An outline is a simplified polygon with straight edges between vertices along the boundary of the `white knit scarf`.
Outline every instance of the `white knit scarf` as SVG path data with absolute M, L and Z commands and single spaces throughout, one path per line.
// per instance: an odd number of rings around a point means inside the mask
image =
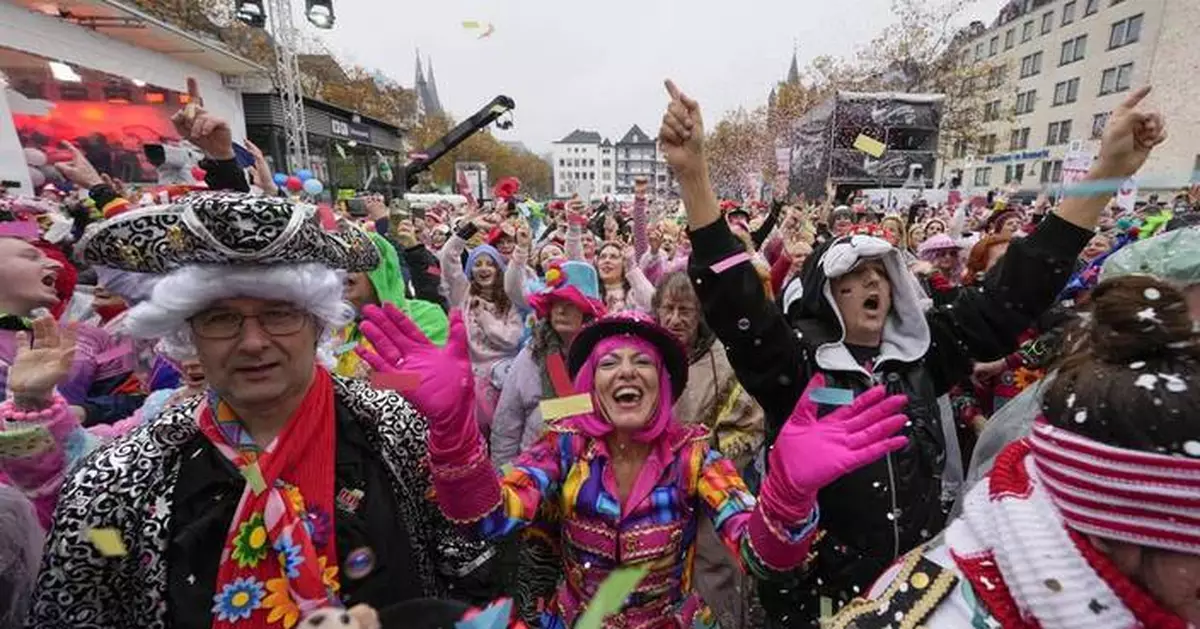
M 995 562 L 1019 610 L 1026 619 L 1033 618 L 1042 629 L 1130 629 L 1140 624 L 1112 589 L 1091 567 L 1068 534 L 1063 521 L 1037 474 L 1032 456 L 1027 454 L 1020 463 L 1029 476 L 1031 489 L 1026 496 L 1009 493 L 992 493 L 992 480 L 977 484 L 966 497 L 962 516 L 947 528 L 946 543 L 956 558 L 982 559 Z

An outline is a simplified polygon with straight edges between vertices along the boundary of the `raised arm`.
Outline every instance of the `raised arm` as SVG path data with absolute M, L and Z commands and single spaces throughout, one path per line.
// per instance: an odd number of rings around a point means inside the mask
M 660 131 L 660 143 L 681 187 L 693 247 L 689 264 L 689 272 L 702 305 L 706 321 L 724 345 L 737 378 L 763 408 L 767 421 L 768 442 L 772 441 L 796 402 L 809 376 L 800 346 L 779 308 L 767 299 L 760 279 L 743 245 L 734 237 L 725 221 L 721 220 L 717 202 L 711 187 L 702 138 L 703 130 L 698 104 L 680 93 L 673 83 L 667 82 L 672 99 Z
M 458 232 L 450 237 L 438 253 L 438 258 L 443 282 L 446 288 L 448 300 L 451 308 L 460 308 L 464 306 L 469 288 L 469 282 L 463 269 L 462 254 L 466 249 L 468 239 L 472 237 L 477 230 L 477 226 L 468 222 L 464 227 L 460 228 Z

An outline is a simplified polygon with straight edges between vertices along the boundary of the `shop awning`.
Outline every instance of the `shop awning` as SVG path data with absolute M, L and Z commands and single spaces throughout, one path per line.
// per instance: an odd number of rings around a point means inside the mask
M 268 73 L 266 68 L 231 51 L 214 38 L 182 29 L 155 17 L 131 5 L 113 0 L 10 0 L 16 4 L 31 10 L 70 21 L 127 44 L 225 75 L 238 76 Z

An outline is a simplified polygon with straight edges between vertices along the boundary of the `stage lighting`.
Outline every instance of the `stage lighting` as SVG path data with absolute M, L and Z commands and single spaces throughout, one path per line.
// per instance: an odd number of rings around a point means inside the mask
M 306 15 L 309 22 L 314 26 L 321 29 L 331 29 L 335 21 L 335 17 L 332 5 L 332 0 L 306 0 Z
M 250 26 L 256 28 L 264 28 L 266 21 L 266 14 L 262 0 L 239 0 L 236 6 L 236 15 L 237 19 Z

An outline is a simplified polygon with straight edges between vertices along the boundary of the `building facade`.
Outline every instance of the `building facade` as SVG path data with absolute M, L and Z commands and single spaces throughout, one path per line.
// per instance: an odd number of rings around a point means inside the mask
M 615 151 L 611 142 L 594 131 L 576 130 L 554 144 L 551 155 L 554 195 L 560 199 L 577 195 L 587 198 L 599 198 L 615 193 Z
M 1172 138 L 1156 151 L 1138 178 L 1150 184 L 1141 189 L 1174 187 L 1167 182 L 1185 184 L 1193 171 L 1200 169 L 1200 149 L 1191 141 L 1200 131 L 1200 86 L 1188 78 L 1200 64 L 1200 49 L 1193 38 L 1200 27 L 1200 0 L 1015 0 L 1003 9 L 995 22 L 968 41 L 961 51 L 970 61 L 1000 65 L 1008 73 L 985 103 L 983 134 L 973 145 L 957 141 L 941 164 L 938 181 L 960 181 L 963 188 L 978 191 L 1004 188 L 1014 184 L 1027 190 L 1062 182 L 1064 160 L 1071 154 L 1095 154 L 1109 112 L 1127 97 L 1130 90 L 1149 84 L 1155 88 L 1145 105 L 1162 111 L 1167 120 Z
M 638 125 L 633 125 L 616 145 L 616 192 L 620 194 L 632 194 L 636 177 L 642 176 L 646 177 L 652 189 L 661 193 L 670 190 L 673 185 L 673 179 L 664 154 L 660 151 L 656 140 L 645 133 Z

